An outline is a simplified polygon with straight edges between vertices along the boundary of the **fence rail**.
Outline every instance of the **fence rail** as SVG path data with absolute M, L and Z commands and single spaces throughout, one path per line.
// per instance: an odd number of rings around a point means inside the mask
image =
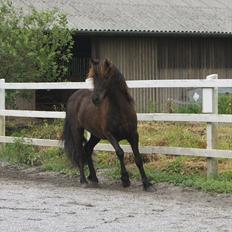
M 182 155 L 208 157 L 208 176 L 214 175 L 217 171 L 217 165 L 216 160 L 211 158 L 232 158 L 232 151 L 228 150 L 221 150 L 215 149 L 216 145 L 216 137 L 217 137 L 215 128 L 217 123 L 232 123 L 232 115 L 218 115 L 217 108 L 217 98 L 218 100 L 217 88 L 224 88 L 232 87 L 232 80 L 224 79 L 217 79 L 217 73 L 209 76 L 204 80 L 150 80 L 128 81 L 127 82 L 129 88 L 203 88 L 203 114 L 175 114 L 159 113 L 137 114 L 139 121 L 167 121 L 190 122 L 202 122 L 207 123 L 207 149 L 173 147 L 158 147 L 152 146 L 140 147 L 140 153 L 147 154 L 155 153 L 173 155 Z M 19 117 L 52 118 L 65 118 L 65 112 L 43 111 L 11 110 L 5 110 L 5 90 L 14 89 L 92 89 L 92 82 L 79 82 L 75 83 L 71 82 L 53 83 L 7 83 L 2 79 L 0 82 L 0 143 L 14 143 L 17 138 L 13 137 L 5 136 L 5 116 Z M 26 144 L 30 144 L 38 146 L 47 146 L 64 147 L 60 140 L 54 140 L 30 138 L 22 138 L 21 141 Z M 113 151 L 112 145 L 106 144 L 100 144 L 96 146 L 95 150 Z M 121 147 L 127 152 L 131 152 L 130 146 L 125 145 Z
M 227 88 L 232 87 L 232 79 L 212 79 L 206 80 L 208 79 L 180 80 L 177 79 L 173 80 L 133 80 L 127 81 L 128 88 L 215 88 L 215 87 L 219 88 L 223 88 L 223 87 Z M 36 90 L 40 89 L 87 89 L 92 88 L 92 84 L 89 82 L 52 82 L 46 83 L 48 82 L 26 83 L 5 83 L 5 82 L 0 84 L 1 89 L 11 90 L 16 89 L 14 90 L 23 89 L 32 89 Z
M 232 117 L 231 115 L 207 114 L 209 113 L 203 114 L 191 114 L 171 113 L 173 114 L 167 113 L 139 113 L 138 112 L 137 117 L 139 121 L 156 121 L 177 122 L 194 122 L 205 123 L 209 122 L 216 123 L 232 123 Z M 0 116 L 20 117 L 39 118 L 45 118 L 64 119 L 65 117 L 65 112 L 47 111 L 42 111 L 22 110 L 0 110 Z
M 143 154 L 154 154 L 179 155 L 203 157 L 219 158 L 217 157 L 224 158 L 231 158 L 231 151 L 225 150 L 215 149 L 211 149 L 189 148 L 175 147 L 153 146 L 140 146 L 140 152 Z M 31 145 L 32 144 L 35 146 L 43 146 L 56 147 L 63 148 L 63 144 L 64 143 L 59 140 L 38 139 L 32 138 L 19 138 L 7 136 L 0 136 L 0 142 L 5 143 L 15 143 L 17 140 L 25 144 Z M 111 144 L 99 143 L 100 144 L 96 145 L 95 150 L 100 151 L 106 151 L 113 152 L 115 151 Z M 128 145 L 121 145 L 122 149 L 126 152 L 131 153 L 132 151 L 130 146 Z

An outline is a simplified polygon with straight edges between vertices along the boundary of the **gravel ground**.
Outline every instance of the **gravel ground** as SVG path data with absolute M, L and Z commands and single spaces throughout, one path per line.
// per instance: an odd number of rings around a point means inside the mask
M 157 192 L 153 193 L 147 193 L 143 191 L 140 183 L 132 183 L 131 187 L 127 189 L 123 189 L 119 183 L 101 178 L 102 183 L 99 188 L 81 188 L 75 178 L 70 179 L 64 176 L 51 173 L 42 173 L 35 169 L 24 170 L 20 170 L 10 167 L 0 167 L 0 232 L 22 231 L 39 232 L 56 231 L 69 232 L 95 231 L 104 232 L 115 231 L 126 232 L 130 231 L 137 232 L 155 231 L 160 232 L 181 232 L 179 231 L 190 232 L 211 232 L 232 231 L 232 196 L 226 195 L 207 194 L 187 188 L 176 187 L 168 184 L 157 184 Z

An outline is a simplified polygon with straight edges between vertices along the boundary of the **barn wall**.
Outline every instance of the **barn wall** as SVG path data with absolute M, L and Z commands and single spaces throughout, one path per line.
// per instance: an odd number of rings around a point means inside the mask
M 109 37 L 96 37 L 93 42 L 94 48 L 94 56 L 101 59 L 107 57 L 113 61 L 119 68 L 122 72 L 127 80 L 160 79 L 204 79 L 207 74 L 218 73 L 220 78 L 232 78 L 232 39 L 226 38 L 210 38 L 184 37 L 180 38 L 176 37 Z M 146 112 L 153 111 L 164 112 L 168 110 L 168 99 L 172 99 L 177 102 L 183 102 L 187 101 L 187 89 L 147 89 L 131 90 L 132 94 L 136 100 L 138 112 Z

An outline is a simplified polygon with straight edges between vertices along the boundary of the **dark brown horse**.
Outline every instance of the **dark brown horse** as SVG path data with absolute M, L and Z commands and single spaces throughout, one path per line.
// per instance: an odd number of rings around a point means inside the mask
M 106 59 L 103 63 L 92 59 L 88 77 L 93 78 L 94 87 L 93 91 L 89 90 L 80 90 L 75 92 L 68 100 L 64 130 L 64 143 L 65 149 L 74 164 L 77 165 L 80 171 L 80 182 L 83 184 L 88 184 L 84 172 L 84 164 L 87 162 L 89 168 L 90 174 L 88 178 L 91 181 L 97 183 L 98 181 L 92 159 L 92 153 L 95 146 L 101 139 L 107 139 L 113 146 L 120 161 L 121 171 L 121 178 L 122 184 L 125 188 L 130 185 L 129 176 L 124 163 L 124 153 L 119 144 L 119 141 L 125 139 L 130 143 L 134 154 L 136 164 L 141 174 L 143 185 L 145 190 L 154 190 L 145 173 L 141 156 L 138 149 L 137 119 L 134 107 L 134 102 L 130 94 L 129 94 L 127 85 L 123 76 L 116 66 Z M 84 133 L 84 129 L 90 132 L 91 136 L 89 140 L 85 142 Z

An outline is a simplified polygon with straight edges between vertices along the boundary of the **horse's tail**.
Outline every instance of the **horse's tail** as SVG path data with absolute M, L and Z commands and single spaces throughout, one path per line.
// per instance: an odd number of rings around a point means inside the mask
M 80 158 L 79 156 L 78 158 L 77 147 L 75 136 L 73 133 L 72 127 L 70 121 L 66 116 L 64 123 L 64 125 L 62 139 L 64 143 L 64 149 L 68 157 L 74 166 L 79 166 L 79 162 Z
M 75 135 L 75 132 L 69 118 L 66 116 L 63 130 L 62 139 L 64 143 L 64 149 L 68 157 L 74 166 L 78 166 L 79 168 L 80 159 L 79 155 L 77 155 L 81 153 L 77 152 L 77 135 Z M 83 146 L 87 143 L 87 139 L 83 136 Z M 85 156 L 83 158 L 84 163 L 86 163 Z

